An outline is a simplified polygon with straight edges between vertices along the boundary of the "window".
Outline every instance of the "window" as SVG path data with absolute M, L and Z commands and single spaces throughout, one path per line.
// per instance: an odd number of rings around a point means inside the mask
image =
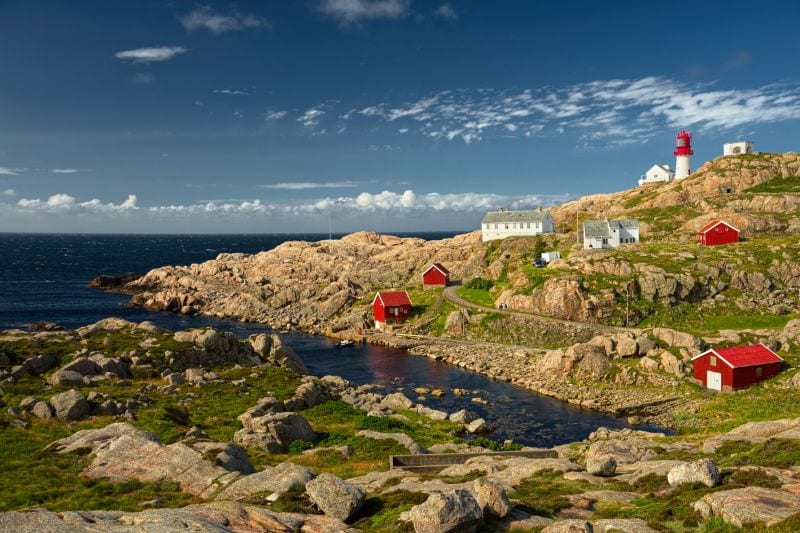
M 717 365 L 717 360 L 715 356 L 711 356 L 709 359 L 709 365 L 712 367 L 716 367 Z
M 507 224 L 505 224 L 505 229 L 507 230 L 509 229 L 509 225 Z
M 494 224 L 494 229 L 497 230 L 498 228 L 498 224 Z
M 755 373 L 756 377 L 762 377 L 763 373 L 763 371 L 762 367 L 758 367 L 755 369 Z

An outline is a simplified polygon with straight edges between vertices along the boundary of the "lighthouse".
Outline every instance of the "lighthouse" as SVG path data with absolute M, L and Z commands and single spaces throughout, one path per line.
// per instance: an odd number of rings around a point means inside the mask
M 691 145 L 692 134 L 684 130 L 681 130 L 676 137 L 675 149 L 674 154 L 676 157 L 676 165 L 674 178 L 677 180 L 687 177 L 691 172 L 690 163 L 691 165 L 691 155 L 693 155 L 693 151 Z

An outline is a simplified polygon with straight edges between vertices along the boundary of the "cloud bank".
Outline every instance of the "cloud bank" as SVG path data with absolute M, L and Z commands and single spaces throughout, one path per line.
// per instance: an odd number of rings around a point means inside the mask
M 60 214 L 80 214 L 129 215 L 134 213 L 158 216 L 266 215 L 295 216 L 333 214 L 356 217 L 366 214 L 409 215 L 460 213 L 478 213 L 503 207 L 514 209 L 519 209 L 553 205 L 570 199 L 571 195 L 502 195 L 487 193 L 431 193 L 419 194 L 410 189 L 402 192 L 384 191 L 377 193 L 363 192 L 354 196 L 327 197 L 305 201 L 292 201 L 277 203 L 263 202 L 259 199 L 232 202 L 228 201 L 212 201 L 190 204 L 173 204 L 149 206 L 139 206 L 136 195 L 129 195 L 124 202 L 117 204 L 96 199 L 81 201 L 70 195 L 63 193 L 55 194 L 46 199 L 32 198 L 20 198 L 14 206 L 21 211 Z M 308 188 L 304 183 L 275 184 L 274 188 L 300 189 Z M 350 182 L 331 182 L 322 184 L 314 183 L 314 188 L 336 185 L 340 187 Z

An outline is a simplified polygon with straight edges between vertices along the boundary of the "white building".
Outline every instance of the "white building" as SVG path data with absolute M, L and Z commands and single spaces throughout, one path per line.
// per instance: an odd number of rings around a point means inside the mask
M 640 186 L 651 183 L 666 182 L 671 182 L 674 178 L 674 173 L 667 164 L 661 165 L 656 164 L 651 167 L 644 175 L 642 175 L 638 182 Z
M 481 224 L 482 238 L 483 242 L 517 236 L 533 236 L 545 233 L 552 233 L 555 227 L 554 222 L 549 210 L 540 208 L 529 211 L 516 211 L 504 210 L 493 212 L 488 212 L 484 217 Z
M 749 141 L 739 141 L 735 142 L 725 143 L 723 147 L 723 155 L 726 156 L 744 154 L 749 154 L 753 153 L 753 142 Z
M 584 222 L 584 249 L 592 249 L 615 248 L 621 244 L 634 243 L 639 242 L 639 228 L 638 221 L 634 219 L 623 219 L 619 220 L 591 220 Z

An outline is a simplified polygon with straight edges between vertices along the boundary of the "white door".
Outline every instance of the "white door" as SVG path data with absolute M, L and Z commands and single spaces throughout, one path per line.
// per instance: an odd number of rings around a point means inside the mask
M 719 391 L 723 390 L 722 389 L 722 378 L 721 373 L 717 372 L 707 371 L 707 388 Z

